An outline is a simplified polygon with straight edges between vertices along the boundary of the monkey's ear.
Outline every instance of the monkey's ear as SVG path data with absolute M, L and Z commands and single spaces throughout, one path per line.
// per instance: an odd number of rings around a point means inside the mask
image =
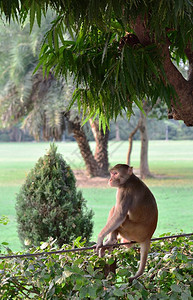
M 133 174 L 133 167 L 129 167 L 128 170 L 128 174 L 131 175 Z

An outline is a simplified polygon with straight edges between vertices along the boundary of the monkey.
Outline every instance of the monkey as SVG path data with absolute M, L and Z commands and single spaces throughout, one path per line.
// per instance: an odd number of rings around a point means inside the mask
M 134 276 L 129 278 L 130 283 L 142 275 L 144 271 L 147 259 L 151 238 L 157 226 L 158 212 L 156 201 L 152 193 L 142 180 L 140 180 L 133 172 L 133 168 L 125 164 L 116 164 L 110 171 L 110 178 L 108 182 L 109 187 L 117 187 L 116 202 L 110 211 L 107 223 L 98 236 L 96 247 L 96 252 L 100 257 L 104 256 L 105 248 L 100 247 L 104 245 L 111 245 L 117 243 L 118 237 L 121 237 L 121 241 L 124 243 L 128 242 L 132 242 L 131 245 L 127 245 L 126 247 L 130 248 L 133 243 L 140 243 L 140 262 L 138 270 Z M 107 240 L 103 243 L 103 239 L 108 236 Z

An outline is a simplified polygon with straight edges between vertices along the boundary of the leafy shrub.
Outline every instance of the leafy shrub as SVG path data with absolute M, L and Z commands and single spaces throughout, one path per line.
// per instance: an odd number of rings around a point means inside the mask
M 80 236 L 89 240 L 92 234 L 93 225 L 92 220 L 93 212 L 87 210 L 85 201 L 81 192 L 76 190 L 76 181 L 71 169 L 66 163 L 60 154 L 57 153 L 57 147 L 53 144 L 48 152 L 44 157 L 39 159 L 34 168 L 29 173 L 26 180 L 17 196 L 16 205 L 18 228 L 19 236 L 23 244 L 27 244 L 30 240 L 34 245 L 39 245 L 41 241 L 45 241 L 50 237 L 57 238 L 57 243 L 60 247 L 65 243 L 69 243 L 77 237 Z
M 163 242 L 153 242 L 145 271 L 142 277 L 129 284 L 128 277 L 136 271 L 139 257 L 139 253 L 134 249 L 115 249 L 111 255 L 107 255 L 103 258 L 99 258 L 92 251 L 70 252 L 62 254 L 43 255 L 33 258 L 23 258 L 0 261 L 0 299 L 4 300 L 11 299 L 36 299 L 57 300 L 70 299 L 74 300 L 79 299 L 102 299 L 106 300 L 127 299 L 133 300 L 160 299 L 164 300 L 179 299 L 189 300 L 193 299 L 193 240 L 186 238 L 181 238 L 174 240 L 167 240 Z M 117 267 L 116 274 L 110 273 L 106 279 L 103 270 L 105 264 L 112 264 L 116 258 Z M 42 244 L 41 248 L 31 249 L 30 252 L 45 251 L 56 250 L 53 242 Z M 79 248 L 85 245 L 77 239 L 73 244 Z M 64 249 L 71 249 L 71 246 L 66 245 Z

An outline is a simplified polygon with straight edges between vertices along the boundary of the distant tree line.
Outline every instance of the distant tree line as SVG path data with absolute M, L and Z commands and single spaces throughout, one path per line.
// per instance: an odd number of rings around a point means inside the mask
M 148 134 L 149 140 L 184 140 L 193 139 L 193 128 L 191 127 L 187 127 L 184 123 L 183 121 L 169 120 L 160 120 L 149 118 L 147 120 L 147 124 Z M 134 126 L 132 120 L 130 121 L 123 119 L 124 120 L 119 120 L 117 123 L 119 130 L 119 136 L 121 140 L 128 140 L 129 133 L 133 130 Z M 116 139 L 116 127 L 115 123 L 112 123 L 110 132 L 109 137 L 110 141 L 112 139 Z M 137 131 L 134 137 L 134 140 L 140 140 L 140 133 L 138 132 Z
M 183 121 L 167 120 L 160 120 L 149 118 L 147 119 L 148 133 L 149 140 L 189 140 L 193 139 L 193 128 L 185 125 Z M 124 118 L 120 118 L 116 123 L 111 121 L 109 136 L 109 140 L 128 140 L 129 134 L 133 129 L 137 121 L 133 116 L 130 121 Z M 20 142 L 35 141 L 34 137 L 27 132 L 21 129 L 19 125 L 18 126 L 14 126 L 8 129 L 0 129 L 0 142 Z M 67 128 L 66 128 L 63 133 L 61 140 L 64 141 L 75 141 L 75 139 L 72 132 L 69 132 Z M 83 126 L 85 133 L 87 137 L 90 141 L 95 141 L 89 124 Z M 133 139 L 136 140 L 140 140 L 140 132 L 136 132 L 136 133 Z M 39 141 L 43 141 L 43 137 Z M 52 140 L 52 138 L 49 139 Z

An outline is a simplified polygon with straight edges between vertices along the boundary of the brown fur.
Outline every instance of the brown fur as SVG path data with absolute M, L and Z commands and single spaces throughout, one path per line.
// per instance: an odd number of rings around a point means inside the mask
M 139 268 L 134 277 L 130 278 L 130 281 L 141 276 L 144 270 L 150 245 L 150 240 L 156 228 L 158 216 L 157 205 L 154 196 L 148 188 L 138 177 L 133 174 L 133 168 L 123 164 L 118 164 L 110 170 L 111 176 L 109 180 L 109 185 L 113 187 L 117 187 L 116 205 L 110 211 L 106 226 L 101 231 L 98 236 L 96 248 L 99 255 L 103 256 L 105 251 L 104 248 L 99 249 L 103 242 L 104 238 L 108 235 L 108 238 L 104 245 L 116 243 L 118 234 L 125 241 L 134 241 L 140 244 L 141 251 L 140 264 Z

